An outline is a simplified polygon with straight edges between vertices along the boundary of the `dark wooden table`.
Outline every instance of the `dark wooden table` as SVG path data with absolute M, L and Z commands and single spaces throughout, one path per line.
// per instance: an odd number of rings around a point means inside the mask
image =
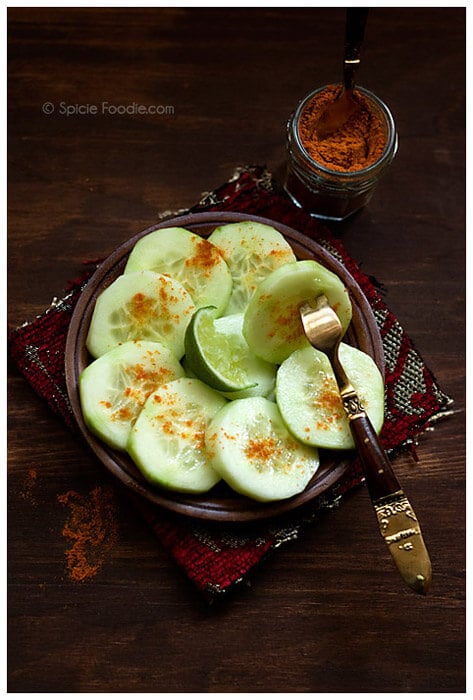
M 385 99 L 395 115 L 400 138 L 399 154 L 368 208 L 337 230 L 350 254 L 386 286 L 386 299 L 445 391 L 455 398 L 453 415 L 419 440 L 417 464 L 408 455 L 396 459 L 396 471 L 416 506 L 433 561 L 434 581 L 428 597 L 419 597 L 403 587 L 376 532 L 366 489 L 357 490 L 336 510 L 298 540 L 281 548 L 228 603 L 208 608 L 125 499 L 118 498 L 120 532 L 96 576 L 78 584 L 66 576 L 64 525 L 67 513 L 57 498 L 71 489 L 85 496 L 98 486 L 110 486 L 112 478 L 39 399 L 19 373 L 10 366 L 8 389 L 9 624 L 8 689 L 12 692 L 462 692 L 465 687 L 465 415 L 465 8 L 371 8 L 359 81 Z M 285 159 L 285 123 L 296 102 L 314 87 L 339 78 L 344 9 L 102 9 L 9 9 L 9 145 L 8 322 L 11 329 L 41 312 L 80 271 L 83 259 L 105 257 L 119 244 L 157 221 L 160 213 L 193 206 L 203 192 L 222 184 L 240 164 L 260 163 L 277 173 Z M 172 105 L 172 115 L 64 114 L 67 105 Z

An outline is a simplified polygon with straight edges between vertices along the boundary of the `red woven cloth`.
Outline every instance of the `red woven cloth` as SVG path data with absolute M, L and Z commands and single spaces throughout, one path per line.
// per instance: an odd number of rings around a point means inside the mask
M 398 321 L 388 309 L 377 287 L 349 255 L 340 240 L 334 237 L 326 227 L 296 207 L 276 186 L 270 173 L 260 165 L 238 170 L 230 181 L 205 196 L 190 212 L 205 211 L 232 211 L 258 215 L 278 221 L 304 233 L 315 240 L 341 261 L 362 288 L 373 310 L 382 337 L 386 364 L 386 414 L 381 439 L 385 449 L 392 453 L 415 444 L 416 437 L 447 411 L 452 401 L 440 388 Z M 137 508 L 153 529 L 158 539 L 189 578 L 208 599 L 228 592 L 237 583 L 245 580 L 259 563 L 280 544 L 299 535 L 303 527 L 313 524 L 322 513 L 340 503 L 345 493 L 364 481 L 356 458 L 345 476 L 301 513 L 282 517 L 277 521 L 239 525 L 203 522 L 169 513 L 130 493 Z M 65 343 L 72 312 L 87 280 L 94 271 L 94 266 L 59 299 L 55 300 L 42 315 L 14 330 L 9 337 L 10 356 L 33 388 L 64 421 L 71 430 L 77 430 L 67 395 L 64 370 Z

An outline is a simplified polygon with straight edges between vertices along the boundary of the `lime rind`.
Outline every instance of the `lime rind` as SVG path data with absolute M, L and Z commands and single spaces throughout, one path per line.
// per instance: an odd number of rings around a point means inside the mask
M 250 380 L 244 366 L 245 356 L 249 354 L 249 349 L 238 342 L 238 338 L 234 335 L 219 331 L 216 326 L 216 307 L 204 307 L 195 312 L 187 328 L 184 341 L 186 364 L 197 377 L 216 390 L 224 392 L 239 392 L 247 390 L 255 386 L 257 382 Z

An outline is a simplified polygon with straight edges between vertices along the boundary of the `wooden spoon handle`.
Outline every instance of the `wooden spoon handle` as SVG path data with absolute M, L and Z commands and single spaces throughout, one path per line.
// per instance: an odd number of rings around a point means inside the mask
M 360 54 L 361 46 L 363 42 L 368 13 L 368 8 L 363 8 L 353 7 L 347 8 L 346 15 L 345 40 L 343 68 L 343 77 L 345 90 L 353 90 L 355 79 L 355 73 L 360 63 Z
M 389 460 L 367 415 L 363 413 L 349 420 L 351 431 L 361 459 L 364 466 L 367 486 L 372 500 L 377 500 L 397 491 L 401 488 Z

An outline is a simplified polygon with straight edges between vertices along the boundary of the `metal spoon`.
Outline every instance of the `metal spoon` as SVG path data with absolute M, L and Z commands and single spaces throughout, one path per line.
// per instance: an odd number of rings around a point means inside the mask
M 354 99 L 353 94 L 355 83 L 355 76 L 360 64 L 360 53 L 363 40 L 368 13 L 368 8 L 353 8 L 347 8 L 346 15 L 345 42 L 343 65 L 343 78 L 341 91 L 336 100 L 329 105 L 322 114 L 316 124 L 315 131 L 317 138 L 322 140 L 328 137 L 344 124 L 355 111 L 362 109 L 359 103 Z
M 416 592 L 425 594 L 430 586 L 432 575 L 431 562 L 422 535 L 419 523 L 413 509 L 395 476 L 390 462 L 379 441 L 376 433 L 359 399 L 340 362 L 338 351 L 343 334 L 343 330 L 338 316 L 330 306 L 325 295 L 320 295 L 312 303 L 304 302 L 299 309 L 303 328 L 306 336 L 313 347 L 325 353 L 331 362 L 351 431 L 363 465 L 368 490 L 376 513 L 381 534 L 404 581 Z

